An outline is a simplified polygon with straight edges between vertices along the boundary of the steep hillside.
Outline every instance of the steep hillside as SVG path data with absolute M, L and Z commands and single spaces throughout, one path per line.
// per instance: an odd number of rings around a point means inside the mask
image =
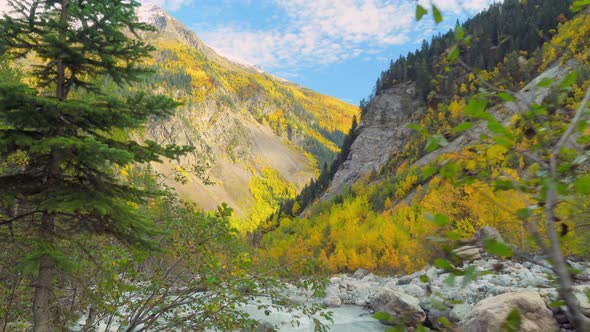
M 204 208 L 213 209 L 222 202 L 228 203 L 243 220 L 243 226 L 249 230 L 275 210 L 280 200 L 293 197 L 308 181 L 318 174 L 319 166 L 335 158 L 353 117 L 358 114 L 358 108 L 331 97 L 319 94 L 268 74 L 257 67 L 222 57 L 176 20 L 156 6 L 143 6 L 138 13 L 140 19 L 155 26 L 158 31 L 145 37 L 157 47 L 157 51 L 150 63 L 156 74 L 145 82 L 145 86 L 157 92 L 171 95 L 182 103 L 175 117 L 168 121 L 152 120 L 146 133 L 147 138 L 166 143 L 188 144 L 196 148 L 195 153 L 178 164 L 168 164 L 158 170 L 165 174 L 186 176 L 188 181 L 182 185 L 170 180 L 184 198 L 194 201 Z M 206 166 L 204 176 L 215 184 L 206 186 L 199 177 L 191 173 L 193 166 Z
M 338 169 L 323 197 L 326 200 L 339 193 L 347 186 L 351 185 L 363 176 L 380 170 L 387 162 L 392 154 L 403 150 L 412 132 L 407 126 L 420 117 L 419 105 L 415 100 L 416 91 L 413 83 L 404 83 L 385 91 L 373 99 L 370 107 L 355 130 L 355 139 L 351 146 L 349 156 Z
M 307 208 L 302 216 L 290 217 L 287 212 L 275 219 L 278 223 L 263 238 L 261 243 L 271 257 L 281 260 L 303 256 L 315 256 L 323 266 L 333 272 L 359 268 L 412 271 L 420 268 L 434 256 L 444 255 L 444 246 L 435 241 L 428 241 L 433 237 L 468 238 L 482 226 L 493 226 L 502 232 L 507 240 L 525 250 L 535 247 L 515 212 L 542 198 L 515 190 L 499 190 L 477 177 L 523 179 L 538 171 L 537 157 L 525 156 L 517 151 L 533 146 L 554 143 L 552 136 L 563 132 L 590 86 L 589 64 L 590 16 L 585 12 L 569 19 L 562 15 L 557 34 L 531 54 L 517 56 L 519 64 L 514 69 L 511 55 L 519 50 L 508 50 L 505 57 L 494 60 L 494 67 L 488 70 L 475 68 L 471 73 L 461 66 L 453 66 L 438 75 L 434 64 L 430 76 L 435 78 L 432 91 L 427 91 L 428 99 L 418 107 L 410 100 L 419 100 L 423 93 L 411 80 L 378 86 L 378 92 L 367 105 L 361 123 L 353 132 L 355 139 L 346 158 L 339 166 L 323 199 Z M 577 206 L 560 207 L 560 219 L 564 224 L 564 249 L 566 253 L 584 255 L 589 253 L 583 244 L 589 236 L 584 231 L 570 232 L 581 220 L 576 211 L 585 211 L 581 200 Z M 548 110 L 543 125 L 552 127 L 551 135 L 540 132 L 530 115 L 513 102 L 505 102 L 503 91 L 512 91 L 526 104 Z M 573 87 L 565 90 L 542 83 L 548 81 L 561 82 L 570 72 L 578 72 Z M 429 219 L 438 214 L 448 216 L 450 223 L 442 229 Z M 503 144 L 492 143 L 489 137 L 501 130 L 507 133 Z M 449 52 L 429 55 L 433 62 L 445 63 Z M 469 179 L 459 185 L 448 179 L 463 177 Z M 454 92 L 450 95 L 438 89 L 444 85 Z M 477 124 L 481 118 L 490 119 L 491 125 Z M 474 116 L 474 110 L 482 106 L 487 111 Z M 481 105 L 482 96 L 472 99 L 476 92 L 485 95 L 485 102 Z M 396 72 L 394 65 L 391 72 L 384 72 L 383 79 Z M 449 80 L 445 75 L 450 76 L 456 87 L 447 86 Z M 431 54 L 431 48 L 423 47 L 423 54 Z M 477 26 L 477 21 L 469 21 L 465 26 Z M 487 11 L 493 14 L 499 12 L 497 8 Z M 491 90 L 491 86 L 499 86 L 498 92 Z

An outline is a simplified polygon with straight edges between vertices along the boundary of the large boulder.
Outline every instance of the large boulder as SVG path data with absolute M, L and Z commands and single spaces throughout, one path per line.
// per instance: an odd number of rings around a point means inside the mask
M 481 248 L 474 246 L 463 246 L 453 250 L 453 253 L 463 261 L 468 262 L 470 262 L 481 258 L 482 250 Z
M 465 319 L 471 311 L 472 310 L 472 306 L 470 304 L 466 303 L 462 303 L 454 306 L 452 310 L 450 311 L 449 316 L 451 322 L 457 323 Z
M 324 299 L 322 302 L 326 307 L 332 308 L 336 308 L 341 306 L 342 305 L 342 301 L 339 296 L 334 295 L 330 295 L 325 298 Z
M 580 307 L 582 311 L 585 316 L 590 317 L 590 300 L 587 295 L 590 290 L 590 285 L 580 285 L 574 287 L 574 293 L 576 297 L 579 302 Z
M 353 275 L 356 278 L 361 279 L 368 275 L 370 273 L 369 271 L 365 269 L 360 268 L 356 270 Z
M 504 243 L 504 241 L 501 235 L 498 230 L 492 227 L 486 226 L 477 231 L 475 235 L 474 234 L 473 239 L 477 241 L 479 245 L 483 245 L 485 240 L 490 239 L 494 240 L 498 242 Z
M 521 332 L 533 332 L 542 331 L 546 332 L 559 331 L 559 327 L 553 317 L 552 311 L 548 309 L 544 301 L 537 292 L 526 292 L 508 293 L 485 299 L 478 303 L 476 305 L 460 324 L 461 330 L 465 332 L 488 332 L 501 331 L 502 324 L 505 322 L 509 314 L 515 309 L 519 310 L 522 319 Z
M 392 319 L 382 319 L 381 322 L 388 325 L 394 325 L 400 323 L 410 326 L 416 326 L 423 323 L 426 319 L 426 314 L 420 306 L 420 301 L 416 298 L 398 291 L 386 288 L 379 288 L 370 300 L 370 306 L 377 312 L 381 312 L 389 315 Z

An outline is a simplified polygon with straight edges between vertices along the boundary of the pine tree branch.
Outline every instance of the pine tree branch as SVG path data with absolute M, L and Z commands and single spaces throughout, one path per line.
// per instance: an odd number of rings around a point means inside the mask
M 42 211 L 32 211 L 27 213 L 11 218 L 6 220 L 0 221 L 0 226 L 2 226 L 10 224 L 24 218 L 38 213 L 42 213 Z

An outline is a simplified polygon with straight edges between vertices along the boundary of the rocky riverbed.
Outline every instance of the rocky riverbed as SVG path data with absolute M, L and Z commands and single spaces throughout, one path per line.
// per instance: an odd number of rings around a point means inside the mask
M 454 284 L 450 286 L 450 275 L 441 269 L 432 267 L 410 275 L 381 277 L 359 268 L 354 274 L 343 274 L 332 277 L 327 288 L 326 296 L 321 300 L 334 314 L 334 325 L 327 323 L 331 331 L 382 331 L 394 322 L 401 322 L 410 327 L 421 324 L 436 329 L 443 328 L 446 321 L 462 331 L 489 331 L 499 328 L 513 309 L 520 309 L 522 320 L 521 331 L 564 331 L 573 330 L 562 307 L 555 307 L 555 303 L 558 299 L 549 264 L 540 258 L 535 261 L 502 260 L 487 257 L 465 263 L 463 268 L 474 267 L 476 271 L 483 273 L 477 279 L 464 284 L 464 277 L 455 277 Z M 590 316 L 590 304 L 585 293 L 590 290 L 590 263 L 569 261 L 570 265 L 581 272 L 577 275 L 575 291 L 586 315 Z M 313 331 L 312 322 L 304 319 L 299 327 L 289 325 L 291 316 L 275 312 L 268 317 L 257 317 L 267 322 L 261 331 L 273 331 L 272 325 L 283 331 Z M 384 320 L 380 323 L 371 315 L 376 312 L 384 312 L 391 316 L 391 321 Z M 250 311 L 256 317 L 255 310 Z
M 471 267 L 481 274 L 476 280 L 465 283 L 465 277 L 453 277 L 441 269 L 432 267 L 410 275 L 395 277 L 381 277 L 361 269 L 350 275 L 344 274 L 332 277 L 323 302 L 328 307 L 337 308 L 343 305 L 355 305 L 369 312 L 385 312 L 396 320 L 411 326 L 422 324 L 436 328 L 442 327 L 440 322 L 446 320 L 465 331 L 486 331 L 500 326 L 511 311 L 517 307 L 521 312 L 523 321 L 522 325 L 523 331 L 555 331 L 572 329 L 562 307 L 552 308 L 558 299 L 549 263 L 544 260 L 527 261 L 501 260 L 494 258 L 483 258 L 464 264 L 463 269 Z M 586 293 L 590 288 L 590 264 L 570 261 L 570 265 L 581 272 L 577 277 L 575 292 L 586 314 L 590 316 L 590 305 Z

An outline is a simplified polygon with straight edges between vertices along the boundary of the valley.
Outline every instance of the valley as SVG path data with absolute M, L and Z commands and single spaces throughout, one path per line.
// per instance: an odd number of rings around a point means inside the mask
M 588 224 L 590 213 L 590 8 L 585 0 L 504 0 L 472 11 L 466 2 L 450 9 L 443 3 L 408 3 L 395 9 L 410 13 L 412 23 L 399 30 L 407 35 L 430 31 L 413 50 L 389 61 L 378 76 L 371 94 L 357 106 L 288 81 L 208 44 L 178 18 L 188 15 L 141 1 L 15 1 L 0 21 L 0 310 L 0 331 L 384 331 L 586 331 L 590 329 L 590 236 Z M 377 41 L 360 43 L 361 38 L 381 38 L 402 47 L 384 32 L 371 34 L 340 13 L 337 4 L 273 3 L 270 17 L 248 18 L 275 30 L 260 41 L 259 53 L 279 61 L 290 49 L 304 64 L 314 49 L 319 55 L 330 37 L 329 49 L 337 54 L 346 42 L 351 48 L 346 56 L 316 60 L 318 68 L 292 67 L 309 74 L 363 55 L 366 63 L 380 55 Z M 364 29 L 375 28 L 363 15 L 378 18 L 392 3 L 354 7 Z M 223 25 L 227 38 L 237 35 L 247 40 L 256 34 L 252 26 L 236 32 L 233 21 Z M 294 14 L 299 5 L 329 11 L 318 24 L 314 11 Z M 280 42 L 282 53 L 270 46 L 284 33 L 304 51 Z M 178 7 L 195 10 L 190 1 Z M 261 5 L 234 3 L 235 8 Z M 335 87 L 353 82 L 334 82 Z

